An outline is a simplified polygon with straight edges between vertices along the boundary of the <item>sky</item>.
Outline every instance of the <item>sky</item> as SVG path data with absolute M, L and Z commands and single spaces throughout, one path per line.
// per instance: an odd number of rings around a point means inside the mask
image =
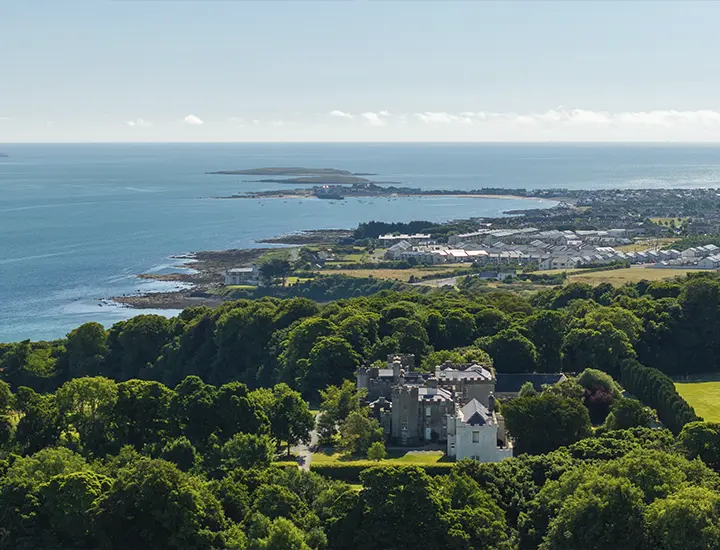
M 550 1 L 430 0 L 227 0 L 223 1 L 125 0 L 4 0 L 0 12 L 0 142 L 341 141 L 720 141 L 720 1 Z

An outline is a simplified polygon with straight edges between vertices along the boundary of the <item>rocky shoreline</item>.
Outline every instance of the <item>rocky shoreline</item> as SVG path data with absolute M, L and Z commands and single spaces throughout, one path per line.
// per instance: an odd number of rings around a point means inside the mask
M 232 268 L 250 265 L 274 248 L 251 248 L 249 249 L 235 249 L 219 251 L 200 251 L 172 258 L 187 260 L 187 262 L 178 266 L 179 270 L 186 268 L 187 272 L 159 274 L 147 273 L 137 275 L 140 279 L 180 283 L 184 283 L 191 286 L 181 291 L 140 293 L 136 295 L 113 297 L 112 301 L 128 307 L 143 309 L 182 309 L 202 305 L 214 307 L 222 303 L 223 299 L 207 291 L 224 283 L 224 272 Z

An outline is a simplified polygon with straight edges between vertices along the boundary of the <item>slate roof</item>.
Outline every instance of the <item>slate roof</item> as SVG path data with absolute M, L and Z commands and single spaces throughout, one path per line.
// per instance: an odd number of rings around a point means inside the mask
M 436 368 L 435 375 L 439 380 L 444 381 L 468 379 L 479 379 L 492 380 L 493 377 L 492 372 L 482 366 L 474 363 L 473 365 L 464 370 L 459 370 L 452 368 L 445 368 L 441 365 Z
M 536 391 L 541 391 L 544 384 L 554 384 L 561 381 L 567 377 L 562 373 L 496 373 L 496 382 L 495 393 L 518 393 L 524 383 L 528 381 L 532 382 Z
M 473 399 L 460 409 L 461 420 L 465 423 L 471 425 L 484 425 L 491 422 L 491 415 L 489 410 L 477 400 L 473 398 Z

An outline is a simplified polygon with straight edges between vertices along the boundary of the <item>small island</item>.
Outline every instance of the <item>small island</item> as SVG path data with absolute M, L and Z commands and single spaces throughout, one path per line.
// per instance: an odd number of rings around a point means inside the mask
M 205 173 L 211 175 L 236 175 L 259 176 L 274 176 L 270 178 L 257 180 L 246 180 L 246 183 L 265 183 L 325 185 L 346 185 L 380 183 L 399 183 L 397 182 L 374 182 L 362 176 L 374 176 L 378 174 L 363 172 L 354 174 L 350 171 L 331 168 L 276 167 L 217 171 Z

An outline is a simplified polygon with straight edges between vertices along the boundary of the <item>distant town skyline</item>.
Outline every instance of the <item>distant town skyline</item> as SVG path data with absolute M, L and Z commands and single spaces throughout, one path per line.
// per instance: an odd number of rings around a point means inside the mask
M 459 2 L 225 1 L 117 1 L 69 0 L 63 3 L 39 0 L 3 6 L 0 40 L 7 54 L 0 59 L 0 142 L 337 141 L 720 141 L 720 60 L 716 55 L 720 41 L 715 25 L 720 18 L 720 2 Z

